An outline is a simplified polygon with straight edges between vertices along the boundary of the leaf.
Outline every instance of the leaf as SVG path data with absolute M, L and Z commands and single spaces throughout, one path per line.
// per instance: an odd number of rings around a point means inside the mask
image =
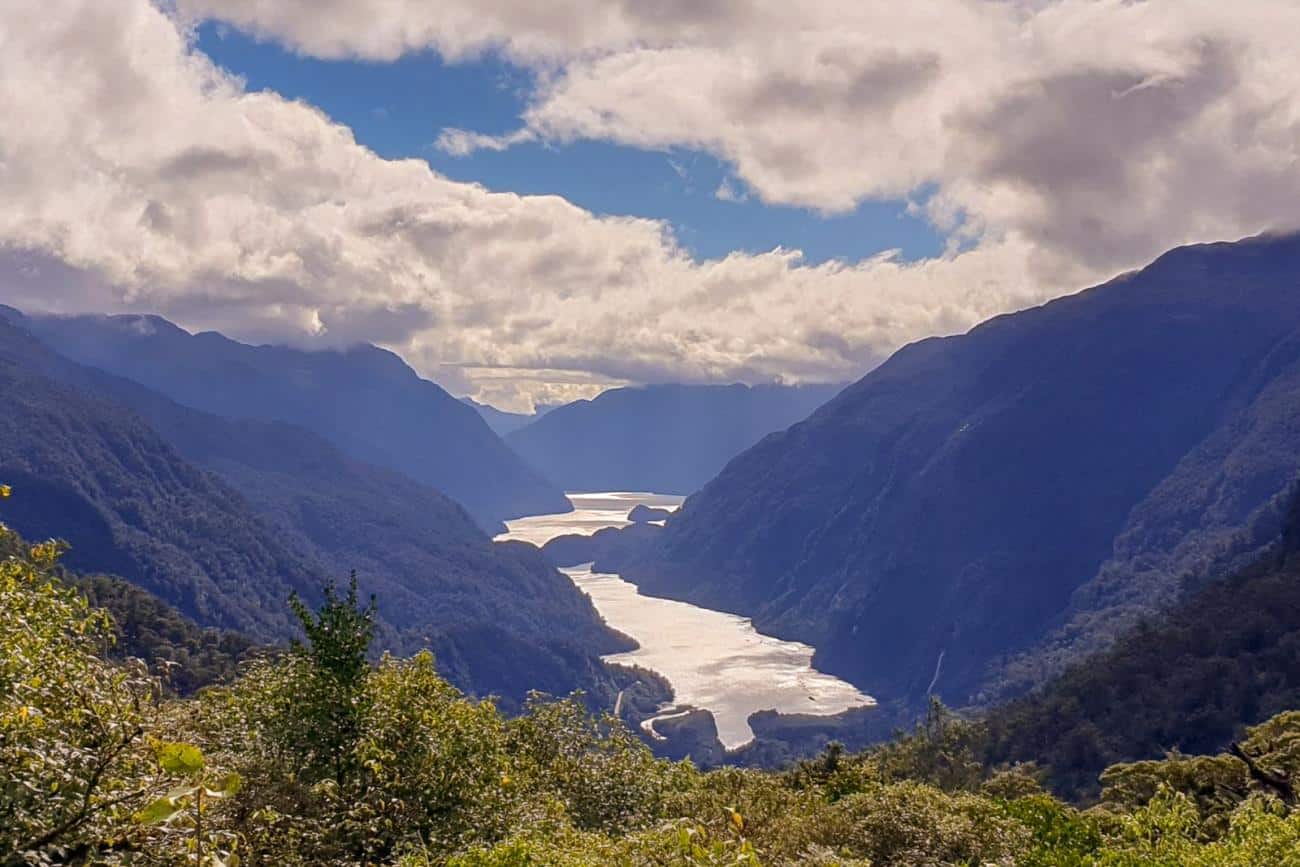
M 8 485 L 0 485 L 0 499 L 9 498 L 12 493 L 12 488 Z
M 201 751 L 193 745 L 181 743 L 163 743 L 156 748 L 157 755 L 160 766 L 168 772 L 190 776 L 194 775 L 202 771 L 205 765 L 205 761 Z
M 162 797 L 151 803 L 135 814 L 134 819 L 138 824 L 147 825 L 153 825 L 165 822 L 174 817 L 181 809 L 181 805 L 170 797 Z
M 210 798 L 223 798 L 235 795 L 242 786 L 242 780 L 238 774 L 233 772 L 213 782 L 210 786 L 205 786 L 204 791 Z

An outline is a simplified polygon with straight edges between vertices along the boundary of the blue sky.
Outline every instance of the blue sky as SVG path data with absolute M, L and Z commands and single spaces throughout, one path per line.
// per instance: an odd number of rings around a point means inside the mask
M 450 66 L 428 51 L 387 62 L 322 60 L 298 55 L 273 43 L 259 41 L 227 26 L 208 23 L 199 28 L 198 47 L 222 67 L 246 80 L 249 90 L 270 89 L 288 98 L 306 101 L 353 130 L 358 140 L 383 157 L 420 157 L 449 178 L 480 183 L 491 189 L 526 194 L 557 194 L 597 214 L 631 215 L 666 220 L 674 227 L 679 242 L 698 258 L 718 258 L 732 251 L 761 252 L 780 247 L 802 249 L 809 264 L 836 258 L 854 261 L 896 248 L 908 260 L 937 255 L 945 241 L 922 219 L 908 214 L 905 201 L 867 202 L 849 214 L 825 216 L 803 208 L 765 205 L 713 155 L 690 150 L 652 151 L 587 140 L 566 144 L 522 143 L 502 151 L 481 150 L 463 158 L 446 154 L 433 145 L 440 131 L 449 127 L 496 135 L 518 129 L 533 75 L 493 57 Z M 724 182 L 745 196 L 744 201 L 724 201 L 714 194 Z

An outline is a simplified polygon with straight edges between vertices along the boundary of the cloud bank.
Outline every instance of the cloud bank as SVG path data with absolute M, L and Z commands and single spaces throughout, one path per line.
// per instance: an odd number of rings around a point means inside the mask
M 630 381 L 833 380 L 857 376 L 905 341 L 958 330 L 1137 265 L 1174 244 L 1300 225 L 1300 62 L 1289 37 L 1300 30 L 1300 7 L 1288 0 L 1256 0 L 1230 8 L 1199 0 L 938 1 L 916 4 L 829 0 L 796 5 L 761 2 L 451 0 L 437 5 L 306 0 L 179 0 L 169 13 L 144 0 L 15 0 L 0 31 L 0 298 L 34 309 L 154 310 L 192 327 L 216 327 L 245 338 L 313 343 L 379 342 L 457 390 L 514 406 Z M 188 26 L 212 17 L 311 55 L 385 60 L 429 48 L 454 61 L 493 51 L 537 71 L 538 89 L 518 131 L 502 139 L 449 129 L 440 141 L 451 152 L 590 137 L 643 148 L 705 149 L 729 162 L 741 188 L 763 200 L 835 213 L 866 199 L 912 197 L 955 242 L 949 255 L 910 264 L 884 257 L 808 266 L 791 249 L 694 262 L 661 223 L 633 217 L 597 217 L 557 197 L 521 196 L 449 180 L 417 160 L 381 160 L 314 107 L 246 89 L 193 49 Z

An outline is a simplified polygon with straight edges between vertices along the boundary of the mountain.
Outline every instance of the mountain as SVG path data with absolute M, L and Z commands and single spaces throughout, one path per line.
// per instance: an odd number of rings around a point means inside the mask
M 508 412 L 487 404 L 480 403 L 468 397 L 461 397 L 461 402 L 474 409 L 498 436 L 504 437 L 513 432 L 534 422 L 548 411 L 550 407 L 538 407 L 537 411 L 531 414 Z
M 104 575 L 77 575 L 60 566 L 54 571 L 57 579 L 79 591 L 92 607 L 103 609 L 111 616 L 115 642 L 107 651 L 116 661 L 131 658 L 143 659 L 162 676 L 169 691 L 185 696 L 208 684 L 233 680 L 242 661 L 263 648 L 256 642 L 236 632 L 201 627 L 155 595 L 123 579 Z M 0 559 L 23 556 L 29 544 L 9 528 L 0 535 Z
M 76 571 L 113 573 L 133 581 L 208 626 L 240 629 L 259 639 L 288 634 L 290 623 L 284 601 L 291 591 L 314 596 L 326 569 L 294 540 L 282 538 L 259 520 L 238 492 L 185 460 L 136 414 L 107 400 L 46 378 L 22 360 L 35 341 L 0 322 L 0 474 L 16 491 L 4 508 L 5 521 L 28 538 L 62 537 L 73 544 L 64 562 Z
M 685 504 L 654 543 L 623 571 L 644 590 L 752 615 L 758 629 L 814 644 L 818 666 L 853 681 L 882 700 L 920 701 L 931 690 L 958 704 L 985 701 L 1012 682 L 1019 690 L 1113 638 L 1144 613 L 1169 605 L 1208 563 L 1248 557 L 1276 533 L 1279 500 L 1300 469 L 1300 237 L 1288 236 L 1179 248 L 1138 272 L 1034 309 L 993 319 L 960 336 L 926 340 L 906 347 L 804 421 L 746 451 Z
M 730 460 L 770 433 L 789 427 L 835 395 L 842 386 L 733 386 L 662 385 L 608 390 L 591 400 L 581 400 L 562 406 L 506 437 L 511 447 L 550 479 L 569 491 L 635 490 L 685 494 L 693 492 L 719 472 Z
M 292 590 L 314 599 L 324 576 L 356 568 L 365 591 L 379 595 L 380 637 L 386 647 L 404 651 L 431 644 L 445 674 L 467 689 L 519 699 L 531 688 L 564 694 L 578 685 L 600 694 L 610 681 L 597 656 L 627 647 L 626 640 L 606 628 L 588 599 L 529 546 L 493 544 L 459 504 L 399 473 L 359 462 L 303 428 L 283 423 L 225 419 L 183 406 L 139 384 L 66 360 L 20 329 L 0 320 L 0 393 L 11 435 L 0 450 L 0 475 L 18 489 L 5 514 L 28 537 L 61 536 L 73 544 L 67 563 L 78 570 L 118 573 L 162 597 L 204 625 L 237 628 L 268 641 L 290 635 L 285 599 Z M 269 551 L 251 563 L 246 552 Z
M 454 498 L 489 528 L 504 519 L 529 514 L 567 511 L 569 501 L 515 455 L 474 411 L 431 382 L 422 379 L 394 353 L 366 344 L 343 350 L 307 351 L 285 347 L 244 345 L 214 332 L 192 334 L 156 316 L 27 316 L 22 322 L 34 335 L 77 362 L 134 380 L 184 405 L 221 416 L 293 423 L 319 434 L 352 457 L 401 472 Z
M 1090 656 L 1038 691 L 994 710 L 988 718 L 990 763 L 1032 759 L 1048 767 L 1056 791 L 1074 797 L 1096 794 L 1099 772 L 1115 763 L 1159 758 L 1172 749 L 1191 756 L 1223 750 L 1247 728 L 1282 712 L 1300 707 L 1300 497 L 1294 497 L 1282 537 L 1253 564 L 1225 580 L 1212 583 L 1177 604 L 1165 614 L 1134 627 L 1106 651 Z

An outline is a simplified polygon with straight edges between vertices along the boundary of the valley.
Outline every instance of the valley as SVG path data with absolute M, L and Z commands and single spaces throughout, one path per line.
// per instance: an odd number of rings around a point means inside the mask
M 1300 51 L 1300 0 L 849 0 L 682 2 L 475 0 L 3 0 L 0 10 L 0 867 L 1300 867 Z
M 690 709 L 706 710 L 713 716 L 718 740 L 727 751 L 745 746 L 755 738 L 748 719 L 759 710 L 810 716 L 831 716 L 848 710 L 873 706 L 873 700 L 846 682 L 812 668 L 813 647 L 761 634 L 747 618 L 678 601 L 642 595 L 634 585 L 615 574 L 597 572 L 587 565 L 562 568 L 580 590 L 587 594 L 608 625 L 639 643 L 636 649 L 604 656 L 605 661 L 647 669 L 665 677 L 674 691 L 673 700 L 640 725 L 652 739 L 663 739 L 654 727 L 657 720 L 679 717 Z M 672 509 L 679 506 L 683 498 L 669 495 L 621 493 L 570 493 L 573 512 L 520 518 L 507 522 L 508 531 L 496 539 L 526 541 L 539 546 L 563 534 L 592 534 L 604 528 L 628 526 L 627 514 L 638 505 Z

